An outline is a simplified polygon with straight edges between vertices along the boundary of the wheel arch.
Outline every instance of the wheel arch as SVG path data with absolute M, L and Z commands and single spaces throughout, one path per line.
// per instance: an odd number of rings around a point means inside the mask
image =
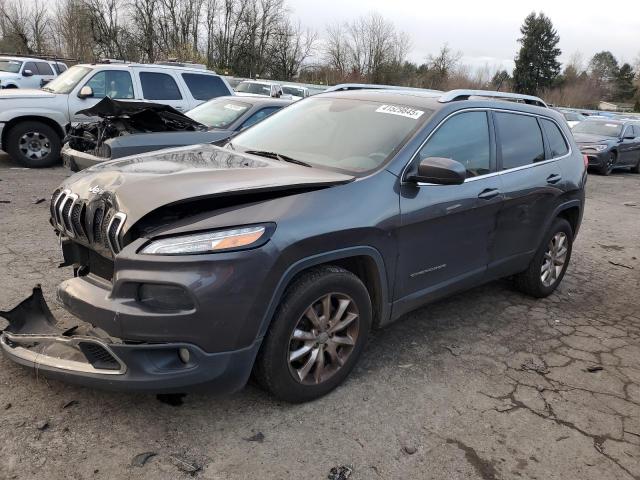
M 300 275 L 312 268 L 324 265 L 334 265 L 350 271 L 363 281 L 372 299 L 373 313 L 373 326 L 375 327 L 385 324 L 390 315 L 389 288 L 385 266 L 382 256 L 378 250 L 369 246 L 359 246 L 324 253 L 304 258 L 296 262 L 288 268 L 279 281 L 260 325 L 259 338 L 261 338 L 266 334 L 276 309 L 287 287 Z

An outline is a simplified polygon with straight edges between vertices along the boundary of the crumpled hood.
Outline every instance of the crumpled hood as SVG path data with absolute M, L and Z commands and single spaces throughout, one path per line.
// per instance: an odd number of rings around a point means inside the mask
M 350 182 L 354 177 L 318 168 L 311 168 L 241 153 L 207 144 L 146 153 L 103 163 L 78 173 L 66 180 L 60 187 L 69 190 L 84 201 L 91 202 L 99 197 L 127 216 L 124 226 L 125 232 L 145 215 L 163 206 L 201 199 L 266 191 L 289 190 L 293 193 L 304 188 L 328 186 Z
M 581 144 L 594 144 L 610 142 L 616 139 L 612 137 L 590 134 L 574 133 L 573 135 L 576 143 Z
M 55 94 L 41 90 L 35 89 L 2 89 L 0 92 L 0 101 L 4 98 L 12 98 L 10 99 L 21 98 L 36 99 L 41 100 L 45 98 L 51 98 L 55 97 Z M 0 105 L 0 111 L 2 108 Z

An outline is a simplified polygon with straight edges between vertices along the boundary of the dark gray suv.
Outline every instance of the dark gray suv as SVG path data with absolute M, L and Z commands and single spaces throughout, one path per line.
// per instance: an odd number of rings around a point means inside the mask
M 321 94 L 296 103 L 238 135 L 224 149 L 208 144 L 151 153 L 102 164 L 69 177 L 53 195 L 51 206 L 52 224 L 60 236 L 66 264 L 74 267 L 75 276 L 59 285 L 58 297 L 66 309 L 84 322 L 64 331 L 58 328 L 38 289 L 13 310 L 2 314 L 10 322 L 0 338 L 2 349 L 12 360 L 56 377 L 97 387 L 158 392 L 180 392 L 203 385 L 224 393 L 242 388 L 252 371 L 259 383 L 279 398 L 294 402 L 311 400 L 332 390 L 349 374 L 365 346 L 370 329 L 385 326 L 411 310 L 439 298 L 508 275 L 519 289 L 538 298 L 551 294 L 564 276 L 583 214 L 586 165 L 562 116 L 534 97 L 511 95 L 508 102 L 494 97 L 508 94 L 456 91 L 446 93 L 361 90 Z

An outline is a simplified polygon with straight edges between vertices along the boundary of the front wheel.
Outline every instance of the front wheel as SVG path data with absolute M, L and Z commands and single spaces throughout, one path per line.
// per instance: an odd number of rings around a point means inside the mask
M 617 156 L 615 152 L 610 152 L 606 159 L 604 164 L 598 168 L 598 172 L 602 175 L 608 176 L 612 172 L 617 160 Z
M 49 126 L 41 122 L 35 121 L 26 121 L 17 124 L 10 129 L 7 135 L 7 152 L 13 159 L 26 167 L 35 168 L 48 167 L 53 165 L 58 162 L 61 148 L 61 139 L 55 130 Z
M 355 365 L 366 343 L 371 326 L 372 306 L 367 289 L 357 276 L 339 267 L 323 266 L 303 274 L 288 288 L 275 315 L 257 358 L 254 374 L 260 385 L 282 400 L 294 403 L 309 401 L 327 394 L 343 382 Z
M 569 223 L 564 218 L 556 218 L 551 228 L 543 240 L 542 244 L 536 253 L 527 270 L 516 275 L 514 279 L 516 288 L 525 293 L 537 298 L 544 298 L 551 294 L 561 282 L 569 263 L 572 251 L 573 237 L 573 232 Z

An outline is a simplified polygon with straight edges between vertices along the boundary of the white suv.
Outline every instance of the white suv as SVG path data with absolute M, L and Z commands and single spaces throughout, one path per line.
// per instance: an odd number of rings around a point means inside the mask
M 67 123 L 91 120 L 86 115 L 76 115 L 78 111 L 91 107 L 105 97 L 122 100 L 145 100 L 169 105 L 181 111 L 186 111 L 212 98 L 233 94 L 232 90 L 224 79 L 213 72 L 201 69 L 162 65 L 132 64 L 85 64 L 72 67 L 40 90 L 0 89 L 0 150 L 4 150 L 15 160 L 28 167 L 42 167 L 49 166 L 59 161 L 61 145 Z
M 0 56 L 0 88 L 8 89 L 13 88 L 40 88 L 60 74 L 67 70 L 67 65 L 63 62 L 37 58 L 28 57 Z

